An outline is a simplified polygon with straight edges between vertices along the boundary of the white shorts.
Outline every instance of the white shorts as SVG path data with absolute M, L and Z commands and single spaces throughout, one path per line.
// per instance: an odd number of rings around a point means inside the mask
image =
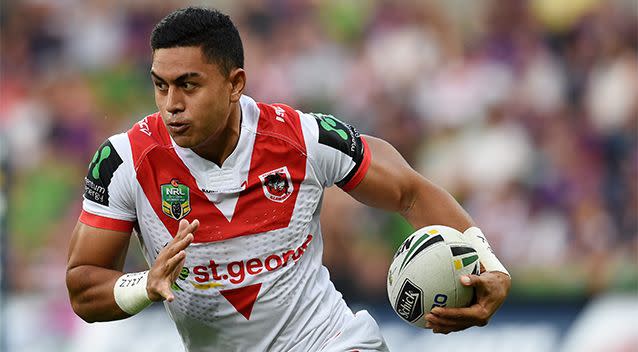
M 387 352 L 389 351 L 378 326 L 376 322 L 365 309 L 356 313 L 352 319 L 344 325 L 343 330 L 325 343 L 319 351 L 323 352 Z

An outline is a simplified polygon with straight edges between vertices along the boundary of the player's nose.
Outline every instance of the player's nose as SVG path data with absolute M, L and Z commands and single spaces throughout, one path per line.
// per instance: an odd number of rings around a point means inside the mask
M 184 111 L 185 107 L 184 101 L 183 99 L 183 95 L 180 90 L 174 87 L 170 87 L 167 95 L 166 104 L 166 111 L 173 115 L 177 114 Z

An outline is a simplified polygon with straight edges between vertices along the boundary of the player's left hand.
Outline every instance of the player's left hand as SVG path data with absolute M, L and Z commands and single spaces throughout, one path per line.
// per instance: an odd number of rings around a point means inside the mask
M 185 249 L 191 244 L 194 238 L 193 234 L 199 227 L 199 220 L 195 219 L 190 224 L 187 219 L 182 219 L 179 223 L 178 230 L 172 241 L 169 242 L 158 254 L 155 261 L 149 270 L 147 284 L 147 294 L 150 300 L 155 301 L 161 301 L 166 300 L 171 303 L 175 298 L 174 294 L 171 287 L 176 280 L 185 262 L 186 257 L 186 253 Z
M 476 299 L 474 304 L 468 307 L 462 308 L 436 307 L 428 314 L 424 317 L 427 321 L 426 328 L 432 329 L 434 333 L 449 334 L 447 333 L 463 330 L 473 326 L 485 326 L 489 321 L 492 316 L 502 304 L 507 296 L 511 285 L 511 277 L 505 273 L 494 271 L 484 272 L 479 276 L 475 275 L 461 276 L 461 283 L 465 286 L 473 286 L 475 289 Z

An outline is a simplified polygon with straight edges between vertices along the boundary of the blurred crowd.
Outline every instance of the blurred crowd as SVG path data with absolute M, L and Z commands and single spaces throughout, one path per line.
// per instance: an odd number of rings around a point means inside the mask
M 303 111 L 329 113 L 393 144 L 416 170 L 453 194 L 488 235 L 495 251 L 515 276 L 514 297 L 579 295 L 589 296 L 605 290 L 635 290 L 638 285 L 638 26 L 635 0 L 506 1 L 420 0 L 295 0 L 197 1 L 23 0 L 2 2 L 0 10 L 0 136 L 9 143 L 9 213 L 6 266 L 10 293 L 49 292 L 65 303 L 64 268 L 69 237 L 81 209 L 83 180 L 90 157 L 106 137 L 128 129 L 134 122 L 155 111 L 151 86 L 149 35 L 154 24 L 173 9 L 188 5 L 208 5 L 227 11 L 238 26 L 244 42 L 248 80 L 247 93 L 258 101 L 285 103 Z M 400 217 L 360 205 L 343 192 L 328 189 L 322 215 L 325 243 L 324 259 L 338 287 L 349 301 L 386 302 L 385 277 L 393 252 L 412 229 Z M 135 246 L 127 265 L 134 270 L 145 265 Z

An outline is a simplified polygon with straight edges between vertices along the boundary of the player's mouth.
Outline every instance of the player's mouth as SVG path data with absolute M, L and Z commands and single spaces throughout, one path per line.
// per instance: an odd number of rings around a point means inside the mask
M 167 126 L 172 135 L 178 135 L 183 134 L 190 128 L 190 124 L 189 124 L 185 122 L 171 122 L 167 124 Z

